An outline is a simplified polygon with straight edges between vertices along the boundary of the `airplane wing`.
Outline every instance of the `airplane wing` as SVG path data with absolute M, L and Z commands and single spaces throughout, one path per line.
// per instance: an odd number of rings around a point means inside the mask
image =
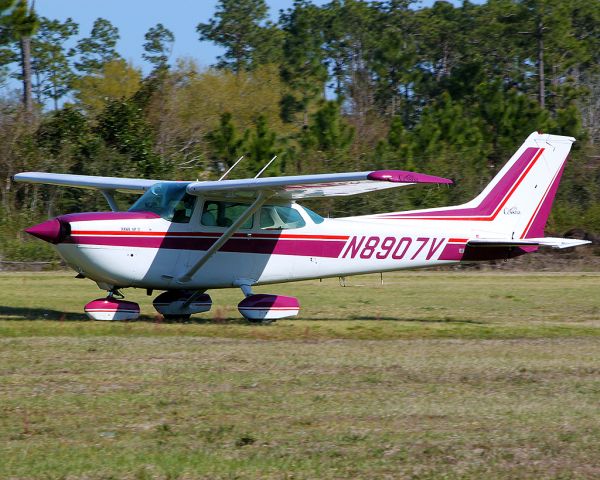
M 375 171 L 344 173 L 291 176 L 235 180 L 193 182 L 188 185 L 187 192 L 193 195 L 201 195 L 206 193 L 219 194 L 229 197 L 255 197 L 259 191 L 270 191 L 272 198 L 291 200 L 335 196 L 346 196 L 419 183 L 440 184 L 451 184 L 453 180 L 418 173 L 398 170 L 380 170 Z
M 590 241 L 566 238 L 548 237 L 543 238 L 508 239 L 472 239 L 467 242 L 467 246 L 474 247 L 509 247 L 546 246 L 559 249 L 569 248 L 592 243 Z
M 64 174 L 37 172 L 25 172 L 14 175 L 13 179 L 18 182 L 23 182 L 63 186 L 111 191 L 117 191 L 127 193 L 143 193 L 156 183 L 163 182 L 160 180 L 155 180 L 128 178 Z
M 274 177 L 234 180 L 183 182 L 187 184 L 187 192 L 193 195 L 201 195 L 206 193 L 217 194 L 233 198 L 253 198 L 261 191 L 269 191 L 272 198 L 286 199 L 290 200 L 331 196 L 348 196 L 383 189 L 420 183 L 439 184 L 452 184 L 451 180 L 439 177 L 412 172 L 397 170 L 380 170 L 378 171 Z M 14 175 L 14 181 L 96 189 L 103 191 L 117 191 L 131 193 L 143 193 L 153 185 L 164 181 L 156 180 L 78 175 L 35 172 L 25 172 Z

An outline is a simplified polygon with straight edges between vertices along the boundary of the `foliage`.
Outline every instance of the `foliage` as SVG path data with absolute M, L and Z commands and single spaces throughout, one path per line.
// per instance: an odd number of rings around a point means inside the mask
M 96 73 L 77 78 L 73 83 L 74 94 L 80 105 L 87 111 L 93 115 L 99 114 L 109 102 L 130 97 L 137 92 L 140 86 L 142 78 L 141 71 L 125 61 L 121 59 L 109 61 L 101 65 Z

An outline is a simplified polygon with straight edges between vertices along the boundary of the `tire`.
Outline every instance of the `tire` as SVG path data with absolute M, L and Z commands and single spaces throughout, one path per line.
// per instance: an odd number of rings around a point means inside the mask
M 267 325 L 271 324 L 275 322 L 275 320 L 271 319 L 252 319 L 246 318 L 246 320 L 250 323 L 254 325 Z

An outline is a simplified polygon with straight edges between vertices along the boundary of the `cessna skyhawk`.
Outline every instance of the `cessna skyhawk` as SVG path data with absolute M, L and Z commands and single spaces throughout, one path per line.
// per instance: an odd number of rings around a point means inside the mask
M 463 205 L 332 219 L 323 217 L 295 202 L 303 199 L 351 195 L 413 184 L 451 184 L 451 180 L 424 174 L 395 170 L 211 181 L 168 181 L 31 172 L 16 174 L 15 181 L 98 189 L 106 198 L 113 212 L 66 214 L 26 229 L 28 233 L 54 244 L 64 261 L 81 276 L 92 279 L 108 296 L 88 303 L 84 311 L 95 320 L 127 320 L 139 317 L 139 304 L 123 300 L 119 290 L 130 287 L 164 291 L 153 301 L 156 310 L 167 318 L 186 319 L 192 314 L 209 311 L 212 304 L 208 289 L 239 287 L 245 297 L 238 305 L 239 312 L 250 321 L 262 321 L 298 315 L 299 303 L 294 297 L 252 293 L 252 286 L 320 278 L 430 267 L 475 261 L 510 258 L 537 250 L 541 246 L 564 248 L 590 243 L 582 240 L 544 237 L 544 229 L 574 137 L 532 133 L 486 188 L 477 197 Z M 128 211 L 118 211 L 113 192 L 142 193 Z

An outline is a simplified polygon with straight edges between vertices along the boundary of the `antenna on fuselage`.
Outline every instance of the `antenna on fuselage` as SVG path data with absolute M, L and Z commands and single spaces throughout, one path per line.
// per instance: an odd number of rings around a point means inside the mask
M 243 154 L 224 174 L 220 177 L 218 181 L 220 181 L 224 179 L 240 162 L 244 157 Z
M 277 155 L 275 155 L 262 169 L 258 172 L 254 178 L 256 179 L 257 178 L 274 162 L 277 157 Z

